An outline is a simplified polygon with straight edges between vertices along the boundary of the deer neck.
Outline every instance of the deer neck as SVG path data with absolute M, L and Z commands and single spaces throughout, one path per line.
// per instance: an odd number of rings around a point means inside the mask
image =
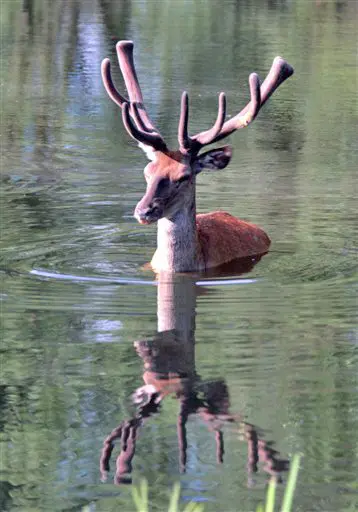
M 170 218 L 163 218 L 158 221 L 157 244 L 157 250 L 152 261 L 152 265 L 154 269 L 176 272 L 194 271 L 200 268 L 200 255 L 196 224 L 195 188 L 194 188 L 191 199 L 182 209 Z

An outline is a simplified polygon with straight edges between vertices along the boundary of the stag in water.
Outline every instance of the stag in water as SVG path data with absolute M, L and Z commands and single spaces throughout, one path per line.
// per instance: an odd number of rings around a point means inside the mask
M 239 129 L 247 126 L 255 119 L 261 108 L 273 93 L 293 73 L 293 69 L 282 57 L 276 57 L 266 78 L 261 85 L 257 73 L 252 73 L 249 78 L 250 102 L 238 114 L 226 120 L 226 97 L 223 92 L 219 94 L 217 119 L 211 128 L 195 135 L 189 135 L 188 127 L 189 111 L 188 94 L 184 91 L 181 98 L 181 106 L 178 133 L 179 149 L 173 150 L 169 149 L 163 137 L 148 116 L 134 65 L 132 41 L 119 41 L 116 47 L 120 67 L 128 93 L 128 99 L 120 94 L 113 83 L 109 58 L 104 59 L 102 63 L 102 76 L 105 88 L 111 99 L 121 107 L 124 126 L 131 137 L 136 140 L 151 161 L 145 168 L 144 174 L 147 185 L 146 192 L 135 208 L 134 216 L 142 224 L 158 223 L 157 249 L 151 261 L 153 271 L 186 272 L 202 271 L 244 257 L 266 254 L 270 245 L 270 240 L 267 234 L 256 225 L 236 218 L 224 211 L 218 211 L 196 215 L 195 188 L 196 177 L 203 169 L 214 170 L 224 169 L 231 160 L 232 150 L 228 145 L 200 153 L 205 146 L 218 142 Z

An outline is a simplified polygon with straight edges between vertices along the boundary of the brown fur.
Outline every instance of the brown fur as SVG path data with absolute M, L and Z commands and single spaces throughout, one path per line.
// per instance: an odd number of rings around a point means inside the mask
M 217 211 L 209 213 L 196 215 L 196 221 L 199 244 L 205 268 L 215 267 L 235 259 L 262 254 L 268 251 L 270 244 L 270 240 L 266 233 L 256 225 L 239 219 L 223 211 Z
M 147 165 L 146 170 L 146 175 L 148 176 L 157 175 L 155 176 L 167 177 L 173 181 L 177 180 L 187 173 L 189 166 L 189 158 L 178 151 L 169 151 L 163 152 L 155 151 L 155 159 Z
M 163 177 L 168 178 L 165 192 L 161 199 L 163 207 L 158 223 L 158 242 L 157 249 L 150 264 L 155 272 L 170 271 L 177 272 L 200 271 L 216 267 L 237 259 L 264 254 L 269 250 L 270 240 L 264 231 L 254 224 L 236 218 L 226 212 L 220 211 L 196 215 L 195 202 L 195 171 L 200 172 L 201 168 L 218 169 L 226 166 L 231 156 L 231 150 L 226 147 L 216 149 L 199 156 L 196 161 L 200 163 L 199 169 L 185 156 L 179 152 L 155 152 L 153 161 L 148 164 L 145 170 L 145 175 L 147 182 L 147 192 L 137 206 L 137 210 L 152 204 L 162 192 L 158 192 L 158 184 Z M 190 178 L 186 183 L 175 189 L 175 182 L 184 175 L 190 174 Z M 169 209 L 166 205 L 169 197 L 169 204 L 172 197 L 176 198 Z
M 237 218 L 224 211 L 218 211 L 196 215 L 196 226 L 189 222 L 190 215 L 182 215 L 180 222 L 178 219 L 173 223 L 166 219 L 159 221 L 158 226 L 158 247 L 151 262 L 152 269 L 157 272 L 164 271 L 184 272 L 189 271 L 201 271 L 216 267 L 237 259 L 265 254 L 268 250 L 271 242 L 266 233 L 256 225 Z

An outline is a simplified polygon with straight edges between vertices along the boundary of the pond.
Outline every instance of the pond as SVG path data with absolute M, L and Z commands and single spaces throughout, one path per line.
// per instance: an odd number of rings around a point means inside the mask
M 357 317 L 358 264 L 357 179 L 358 157 L 357 60 L 358 6 L 349 0 L 223 0 L 121 0 L 11 0 L 1 5 L 2 62 L 1 71 L 1 280 L 0 509 L 6 511 L 133 511 L 130 483 L 148 479 L 153 510 L 166 510 L 170 486 L 180 481 L 182 506 L 190 500 L 205 503 L 205 511 L 252 511 L 264 501 L 267 482 L 273 475 L 285 483 L 292 454 L 303 453 L 294 510 L 347 510 L 358 505 L 358 340 Z M 124 130 L 119 109 L 108 97 L 101 82 L 100 63 L 107 55 L 113 62 L 114 79 L 124 94 L 124 87 L 115 60 L 115 43 L 122 38 L 135 41 L 135 59 L 147 109 L 168 141 L 175 145 L 181 92 L 187 90 L 190 96 L 192 134 L 211 125 L 217 111 L 217 92 L 226 91 L 230 115 L 239 111 L 249 99 L 247 78 L 255 70 L 264 79 L 275 55 L 282 55 L 295 69 L 295 74 L 280 87 L 250 127 L 229 137 L 234 153 L 228 168 L 216 173 L 202 173 L 197 180 L 197 206 L 200 213 L 220 209 L 263 226 L 272 239 L 271 251 L 252 268 L 237 269 L 220 276 L 181 275 L 158 280 L 146 266 L 156 247 L 156 226 L 140 226 L 133 217 L 134 206 L 143 195 L 145 156 Z M 150 393 L 151 385 L 162 386 L 165 397 L 159 404 Z

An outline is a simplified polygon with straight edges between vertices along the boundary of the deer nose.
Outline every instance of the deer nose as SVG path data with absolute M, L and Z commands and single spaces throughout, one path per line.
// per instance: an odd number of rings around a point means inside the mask
M 157 210 L 157 208 L 152 206 L 153 205 L 150 205 L 146 207 L 139 207 L 137 206 L 134 213 L 134 217 L 138 220 L 139 223 L 144 224 L 148 224 L 152 221 L 154 220 L 155 214 Z
M 143 224 L 147 224 L 148 222 L 148 218 L 147 220 L 148 214 L 149 214 L 151 209 L 150 208 L 146 208 L 144 209 L 136 209 L 134 213 L 135 218 L 137 219 L 139 223 Z

